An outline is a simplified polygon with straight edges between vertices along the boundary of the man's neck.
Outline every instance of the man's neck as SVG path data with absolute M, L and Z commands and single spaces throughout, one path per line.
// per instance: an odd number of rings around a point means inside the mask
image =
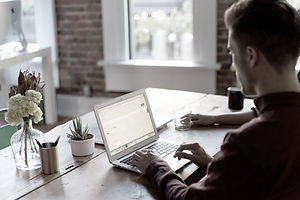
M 260 96 L 272 93 L 287 92 L 300 92 L 300 85 L 297 79 L 296 74 L 296 73 L 287 73 L 283 74 L 270 74 L 269 77 L 267 77 L 257 84 L 256 91 L 258 95 L 259 96 Z

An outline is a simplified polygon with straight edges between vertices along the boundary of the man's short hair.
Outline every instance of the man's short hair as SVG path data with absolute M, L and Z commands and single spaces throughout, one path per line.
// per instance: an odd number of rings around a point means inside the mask
M 283 66 L 290 61 L 296 61 L 299 55 L 300 45 L 300 17 L 297 11 L 289 4 L 284 0 L 239 0 L 226 10 L 225 15 L 224 14 L 226 27 L 231 30 L 232 36 L 237 42 L 239 47 L 254 46 L 259 49 L 271 64 L 277 67 Z

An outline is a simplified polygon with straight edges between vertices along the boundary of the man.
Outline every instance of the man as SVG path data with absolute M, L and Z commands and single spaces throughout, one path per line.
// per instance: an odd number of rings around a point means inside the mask
M 228 47 L 232 56 L 233 64 L 236 70 L 236 74 L 241 83 L 243 92 L 247 95 L 256 95 L 255 103 L 259 113 L 258 117 L 243 125 L 239 129 L 228 132 L 218 153 L 212 158 L 197 144 L 182 145 L 174 155 L 180 159 L 189 159 L 200 167 L 207 167 L 207 174 L 201 181 L 188 186 L 170 169 L 168 165 L 157 156 L 148 151 L 137 152 L 134 157 L 133 164 L 139 168 L 150 180 L 153 185 L 158 191 L 161 199 L 277 199 L 300 199 L 300 133 L 299 129 L 300 115 L 300 88 L 295 73 L 295 66 L 299 54 L 300 38 L 300 18 L 296 11 L 285 0 L 240 0 L 232 5 L 225 13 L 225 22 L 229 32 Z M 183 152 L 183 150 L 190 150 L 190 154 Z

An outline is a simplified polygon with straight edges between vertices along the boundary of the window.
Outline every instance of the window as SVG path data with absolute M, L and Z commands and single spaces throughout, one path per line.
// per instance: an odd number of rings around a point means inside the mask
M 104 48 L 104 58 L 105 62 L 124 61 L 139 59 L 162 59 L 189 60 L 195 63 L 199 63 L 216 67 L 216 47 L 217 5 L 217 0 L 123 0 L 117 1 L 103 0 L 102 5 Z M 161 22 L 157 24 L 158 20 L 157 18 L 167 20 L 175 19 L 170 24 Z M 153 50 L 159 49 L 158 53 Z M 129 25 L 128 21 L 132 22 Z
M 217 17 L 217 0 L 121 0 L 117 1 L 107 0 L 102 0 L 103 38 L 104 60 L 99 60 L 98 65 L 104 67 L 105 79 L 105 89 L 108 91 L 132 91 L 140 88 L 155 87 L 211 93 L 214 93 L 216 89 L 216 72 L 221 66 L 216 63 Z M 157 22 L 155 18 L 162 14 L 162 19 L 169 20 L 174 13 L 177 13 L 174 23 L 180 22 L 180 16 L 185 15 L 189 15 L 187 24 L 191 27 L 181 29 L 179 33 L 170 31 L 171 29 L 167 27 L 160 27 L 156 25 L 156 29 L 152 29 L 146 21 Z M 148 31 L 144 30 L 137 25 L 145 23 L 148 25 Z M 180 46 L 182 42 L 180 37 L 185 37 L 184 41 L 189 44 Z M 137 39 L 137 32 L 142 32 L 141 36 L 146 36 Z M 167 23 L 158 23 L 167 26 Z M 158 43 L 161 47 L 155 47 Z
M 298 0 L 287 0 L 288 4 L 289 3 L 299 11 L 300 11 L 300 1 Z M 300 56 L 298 59 L 298 62 L 296 66 L 296 69 L 300 70 Z
M 287 0 L 288 4 L 289 3 L 298 10 L 300 9 L 300 1 L 298 0 Z
M 129 0 L 130 41 L 130 57 L 133 59 L 178 60 L 193 60 L 193 17 L 192 8 L 193 4 L 192 0 Z
M 22 28 L 27 42 L 32 43 L 36 42 L 35 26 L 35 22 L 34 5 L 34 0 L 22 0 Z
M 22 29 L 26 39 L 28 43 L 37 43 L 41 47 L 47 47 L 51 45 L 54 80 L 55 87 L 59 87 L 57 60 L 56 30 L 55 17 L 55 5 L 53 0 L 45 0 L 41 1 L 35 0 L 21 0 L 22 14 L 21 16 L 22 20 Z M 40 65 L 40 59 L 33 59 L 32 61 L 28 61 L 27 63 L 13 67 L 6 70 L 9 75 L 9 84 L 15 84 L 12 80 L 16 81 L 15 76 L 16 78 L 20 69 L 27 69 L 31 71 L 42 72 Z M 11 41 L 17 41 L 17 38 L 13 38 L 15 39 Z

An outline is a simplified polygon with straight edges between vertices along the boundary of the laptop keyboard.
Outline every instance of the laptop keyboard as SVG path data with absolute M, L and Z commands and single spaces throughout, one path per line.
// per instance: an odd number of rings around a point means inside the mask
M 164 157 L 176 151 L 179 147 L 179 145 L 170 143 L 163 141 L 157 141 L 157 142 L 145 149 L 149 149 L 151 150 L 155 153 L 159 155 L 159 156 L 163 158 Z M 129 165 L 131 165 L 131 160 L 132 162 L 133 155 L 129 157 L 119 162 Z

